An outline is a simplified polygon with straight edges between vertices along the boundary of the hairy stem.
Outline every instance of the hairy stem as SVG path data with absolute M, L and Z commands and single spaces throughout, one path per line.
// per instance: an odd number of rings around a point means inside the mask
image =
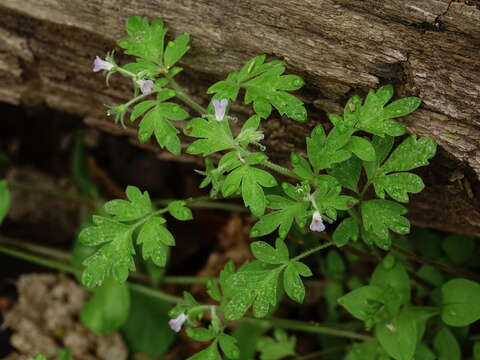
M 209 200 L 211 197 L 200 197 L 189 200 L 190 199 L 184 200 L 187 201 L 186 206 L 192 208 L 215 209 L 236 212 L 249 212 L 244 206 L 231 203 L 222 202 Z M 161 205 L 164 206 L 169 204 L 170 202 L 178 200 L 176 199 L 161 199 L 153 202 L 157 205 Z
M 334 243 L 332 242 L 327 242 L 329 243 L 325 243 L 311 249 L 291 259 L 290 261 L 296 261 L 306 257 L 309 256 L 314 253 L 322 250 L 326 248 L 334 245 Z
M 124 104 L 127 108 L 131 106 L 134 103 L 142 99 L 154 94 L 156 92 L 150 92 L 152 93 L 147 93 L 141 94 Z
M 267 161 L 262 162 L 261 166 L 262 165 L 283 175 L 289 177 L 293 178 L 296 180 L 303 180 L 297 176 L 294 172 L 286 168 L 271 162 L 267 160 Z

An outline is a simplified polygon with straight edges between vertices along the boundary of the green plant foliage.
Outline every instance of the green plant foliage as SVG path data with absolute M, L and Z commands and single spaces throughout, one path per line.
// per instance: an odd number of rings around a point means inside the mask
M 69 349 L 63 348 L 64 349 L 60 349 L 57 351 L 58 359 L 61 360 L 74 360 L 74 359 Z
M 168 349 L 175 339 L 175 333 L 171 331 L 168 325 L 168 313 L 172 307 L 170 303 L 154 298 L 151 296 L 132 291 L 130 309 L 126 322 L 122 326 L 121 330 L 130 350 L 134 353 L 146 356 L 145 359 L 156 359 L 162 356 Z
M 267 171 L 251 166 L 256 164 L 257 160 L 246 159 L 245 164 L 238 167 L 227 175 L 222 186 L 222 193 L 225 198 L 232 195 L 238 191 L 240 191 L 246 207 L 250 208 L 251 212 L 256 216 L 261 216 L 265 211 L 267 199 L 264 192 L 263 187 L 272 187 L 278 184 L 277 183 L 276 179 Z
M 113 279 L 109 278 L 102 285 L 95 289 L 92 296 L 89 300 L 83 307 L 80 314 L 80 318 L 83 324 L 92 331 L 99 334 L 109 334 L 118 330 L 126 321 L 129 313 L 130 305 L 130 294 L 126 283 L 119 283 Z
M 253 103 L 253 110 L 262 118 L 266 118 L 270 116 L 272 110 L 272 106 L 282 115 L 284 114 L 297 121 L 305 121 L 307 113 L 302 101 L 296 97 L 286 92 L 299 89 L 304 85 L 304 81 L 300 77 L 293 75 L 282 75 L 285 70 L 285 64 L 280 61 L 265 62 L 266 55 L 261 55 L 252 59 L 244 65 L 240 71 L 231 73 L 227 78 L 211 86 L 207 91 L 208 94 L 215 94 L 214 98 L 220 99 L 225 98 L 235 101 L 241 88 L 246 89 L 244 99 L 245 104 Z
M 168 247 L 175 245 L 175 240 L 165 225 L 166 220 L 160 216 L 161 211 L 155 211 L 147 192 L 142 193 L 137 187 L 129 186 L 126 190 L 127 200 L 113 200 L 106 203 L 103 208 L 110 217 L 98 216 L 93 217 L 93 226 L 86 227 L 79 233 L 79 239 L 82 244 L 88 246 L 101 246 L 95 253 L 84 261 L 85 268 L 81 281 L 88 287 L 100 286 L 106 277 L 111 276 L 118 281 L 122 282 L 126 280 L 130 271 L 135 269 L 133 258 L 135 252 L 132 242 L 135 230 L 140 229 L 135 241 L 142 246 L 142 254 L 144 259 L 151 259 L 157 266 L 165 266 L 168 254 Z
M 338 299 L 338 303 L 342 306 L 355 317 L 363 321 L 366 327 L 370 328 L 376 324 L 391 322 L 398 313 L 399 309 L 410 302 L 410 283 L 408 275 L 403 265 L 391 255 L 387 255 L 384 259 L 382 263 L 377 266 L 370 280 L 370 284 L 356 289 Z
M 389 239 L 389 230 L 399 234 L 407 234 L 410 230 L 410 223 L 403 215 L 407 212 L 406 208 L 401 205 L 389 200 L 380 200 L 369 200 L 362 203 L 361 207 L 361 211 L 363 219 L 363 225 L 365 230 L 373 232 L 383 242 L 376 241 L 376 245 L 385 249 L 388 249 L 390 244 Z
M 452 234 L 448 236 L 443 240 L 442 244 L 442 248 L 452 262 L 457 265 L 461 265 L 465 264 L 468 260 L 472 258 L 474 251 L 475 247 L 475 243 L 473 239 L 469 237 Z
M 388 360 L 388 356 L 380 345 L 377 340 L 364 341 L 366 342 L 354 344 L 352 348 L 349 352 L 345 358 L 345 360 L 362 360 L 366 359 L 379 360 Z
M 289 356 L 295 356 L 296 354 L 295 350 L 296 342 L 296 338 L 292 336 L 288 337 L 287 333 L 281 329 L 275 329 L 273 338 L 269 337 L 261 337 L 258 342 L 257 349 L 260 353 L 260 360 L 279 360 Z
M 415 320 L 415 313 L 408 308 L 404 308 L 391 322 L 387 322 L 377 325 L 375 330 L 376 336 L 382 346 L 390 356 L 397 360 L 408 360 L 412 359 L 416 349 L 417 341 L 417 328 Z
M 29 357 L 31 358 L 28 358 L 28 360 L 47 360 L 47 357 L 46 356 L 42 354 L 39 354 L 37 355 L 33 358 Z
M 310 205 L 309 203 L 304 200 L 303 193 L 298 191 L 289 184 L 284 183 L 283 185 L 285 196 L 275 195 L 267 195 L 266 198 L 268 208 L 275 210 L 261 217 L 259 221 L 254 225 L 250 233 L 251 237 L 259 237 L 273 232 L 278 228 L 279 235 L 281 238 L 285 238 L 289 232 L 294 222 L 294 221 L 301 227 L 305 226 L 306 220 L 306 212 Z
M 139 120 L 138 141 L 145 142 L 154 136 L 159 145 L 177 156 L 181 152 L 180 127 L 186 119 L 183 134 L 191 138 L 186 153 L 204 157 L 206 168 L 195 171 L 203 177 L 200 188 L 211 186 L 210 197 L 241 197 L 245 206 L 256 219 L 250 233 L 253 239 L 279 232 L 274 246 L 268 239 L 252 242 L 251 247 L 255 260 L 242 264 L 236 269 L 230 261 L 221 272 L 219 278 L 207 281 L 207 292 L 217 305 L 202 305 L 186 291 L 183 301 L 169 311 L 171 330 L 181 331 L 194 340 L 208 343 L 189 360 L 253 359 L 257 348 L 263 360 L 274 360 L 295 355 L 295 339 L 279 329 L 274 329 L 274 337 L 259 337 L 271 327 L 268 319 L 285 296 L 301 304 L 307 294 L 303 279 L 314 274 L 303 259 L 329 246 L 351 250 L 362 257 L 381 259 L 369 279 L 362 275 L 349 276 L 355 263 L 364 259 L 351 254 L 344 256 L 331 250 L 314 269 L 325 275 L 324 297 L 327 309 L 326 319 L 334 324 L 349 315 L 363 322 L 365 330 L 372 332 L 372 339 L 352 345 L 344 359 L 353 360 L 460 359 L 460 352 L 454 336 L 438 319 L 451 326 L 466 326 L 480 319 L 480 312 L 473 300 L 479 297 L 478 284 L 466 279 L 448 280 L 432 262 L 422 260 L 422 267 L 413 267 L 408 257 L 398 259 L 393 252 L 401 247 L 413 252 L 418 249 L 427 259 L 465 266 L 473 259 L 475 245 L 472 239 L 452 236 L 442 240 L 421 232 L 415 245 L 394 236 L 410 233 L 406 204 L 426 186 L 421 177 L 409 171 L 428 165 L 437 150 L 434 141 L 414 134 L 395 140 L 406 133 L 405 126 L 393 119 L 409 115 L 421 105 L 421 99 L 414 97 L 394 99 L 393 87 L 388 85 L 369 92 L 365 99 L 355 95 L 347 101 L 342 114 L 331 114 L 321 123 L 314 123 L 303 150 L 291 153 L 288 167 L 272 163 L 265 148 L 274 143 L 262 129 L 262 122 L 271 116 L 273 110 L 296 121 L 307 121 L 305 103 L 290 93 L 301 88 L 305 83 L 298 75 L 285 74 L 286 64 L 280 60 L 267 61 L 265 55 L 254 57 L 241 68 L 208 88 L 207 93 L 213 95 L 211 103 L 205 106 L 197 103 L 173 78 L 182 70 L 177 64 L 189 49 L 189 34 L 183 34 L 169 42 L 163 21 L 132 17 L 127 20 L 128 38 L 117 43 L 135 60 L 121 67 L 115 64 L 112 53 L 95 65 L 106 71 L 107 80 L 115 72 L 132 79 L 133 97 L 127 103 L 112 107 L 108 110 L 120 123 L 129 111 L 131 122 Z M 92 299 L 103 304 L 100 295 L 105 286 L 124 282 L 137 263 L 156 268 L 148 273 L 159 282 L 175 242 L 162 215 L 167 212 L 178 221 L 193 219 L 188 200 L 171 201 L 165 209 L 154 209 L 148 194 L 134 187 L 127 187 L 127 200 L 111 200 L 104 205 L 105 214 L 93 216 L 93 225 L 84 228 L 79 236 L 81 244 L 97 248 L 84 262 L 83 283 L 90 287 L 101 285 Z M 173 338 L 173 331 L 166 329 L 165 307 L 153 308 L 153 302 L 134 299 L 129 318 L 123 329 L 132 348 L 153 358 L 161 356 Z M 267 318 L 261 327 L 245 322 L 228 335 L 229 321 L 242 319 L 250 310 L 256 318 Z M 251 105 L 250 116 L 231 117 L 228 112 L 238 110 L 235 102 L 243 95 L 243 105 Z M 156 336 L 168 338 L 165 347 L 154 348 Z M 119 314 L 111 322 L 96 328 L 119 327 Z M 188 105 L 198 115 L 192 117 L 176 100 Z M 139 308 L 153 314 L 142 322 Z M 154 325 L 151 318 L 162 318 L 163 327 Z M 428 327 L 430 319 L 438 316 L 433 331 Z M 335 342 L 327 345 L 321 336 L 319 342 L 327 348 L 335 347 Z M 142 341 L 136 339 L 138 333 L 147 329 Z M 417 275 L 413 289 L 409 272 Z M 341 359 L 344 353 L 329 355 L 331 359 Z
M 466 326 L 480 319 L 480 302 L 478 301 L 480 294 L 480 284 L 466 279 L 454 279 L 449 281 L 442 286 L 442 310 L 441 315 L 442 319 L 447 325 L 454 326 Z
M 462 360 L 461 350 L 458 341 L 449 329 L 443 326 L 436 334 L 434 338 L 434 344 L 433 342 L 434 349 L 437 355 L 438 360 Z
M 1 180 L 0 183 L 0 223 L 2 223 L 10 207 L 10 194 L 6 180 Z
M 270 325 L 266 323 L 253 323 L 243 322 L 233 330 L 232 334 L 237 340 L 237 344 L 240 351 L 239 360 L 248 360 L 252 359 L 256 352 L 257 344 L 260 338 L 270 327 Z
M 359 234 L 359 228 L 357 223 L 354 218 L 350 217 L 342 220 L 342 222 L 338 225 L 333 234 L 333 240 L 338 247 L 344 246 L 351 240 L 357 241 Z
M 292 300 L 303 302 L 305 290 L 301 277 L 313 276 L 311 270 L 304 264 L 294 259 L 289 259 L 288 249 L 282 239 L 278 237 L 275 248 L 262 241 L 255 242 L 251 244 L 252 251 L 258 260 L 244 265 L 235 273 L 231 272 L 221 283 L 225 293 L 229 299 L 223 308 L 226 318 L 233 320 L 242 317 L 249 307 L 253 305 L 253 312 L 256 317 L 263 317 L 270 313 L 279 302 L 283 289 Z

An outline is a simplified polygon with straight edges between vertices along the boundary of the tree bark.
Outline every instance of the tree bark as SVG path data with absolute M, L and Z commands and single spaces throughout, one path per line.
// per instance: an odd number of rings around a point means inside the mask
M 303 125 L 276 116 L 263 123 L 267 134 L 266 142 L 275 161 L 286 162 L 292 150 L 303 152 L 305 135 L 326 113 L 339 112 L 346 100 L 353 94 L 365 95 L 368 90 L 386 84 L 394 84 L 398 96 L 420 96 L 423 101 L 422 108 L 403 121 L 410 131 L 433 138 L 442 147 L 431 168 L 423 170 L 428 188 L 411 203 L 409 216 L 413 223 L 434 228 L 480 236 L 480 209 L 477 197 L 480 172 L 480 113 L 477 108 L 480 91 L 480 1 L 422 0 L 237 0 L 0 0 L 0 100 L 24 106 L 46 105 L 51 108 L 79 115 L 90 125 L 112 133 L 129 135 L 133 142 L 137 133 L 132 129 L 123 130 L 106 117 L 104 104 L 115 104 L 125 101 L 129 97 L 128 83 L 114 79 L 112 88 L 107 88 L 102 77 L 91 72 L 93 58 L 114 48 L 116 40 L 125 36 L 124 21 L 131 14 L 163 19 L 174 34 L 189 32 L 192 37 L 192 48 L 182 62 L 185 70 L 180 80 L 200 102 L 206 103 L 205 90 L 209 84 L 225 77 L 227 73 L 237 69 L 251 57 L 263 53 L 286 61 L 289 73 L 300 74 L 308 83 L 299 95 L 309 104 L 310 120 Z M 197 161 L 185 154 L 180 160 Z M 154 144 L 143 145 L 154 151 L 158 151 Z M 249 109 L 238 107 L 238 113 L 246 113 Z

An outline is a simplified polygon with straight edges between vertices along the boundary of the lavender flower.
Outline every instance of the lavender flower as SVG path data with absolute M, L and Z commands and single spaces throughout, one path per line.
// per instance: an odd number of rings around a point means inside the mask
M 220 100 L 213 100 L 212 103 L 214 107 L 215 111 L 215 116 L 217 121 L 222 121 L 225 115 L 226 109 L 228 105 L 228 99 L 222 99 Z
M 321 217 L 321 214 L 318 212 L 320 211 L 315 211 L 312 217 L 312 221 L 310 225 L 310 230 L 312 231 L 321 232 L 325 230 L 325 226 Z
M 96 56 L 96 57 L 93 64 L 93 71 L 96 72 L 103 70 L 107 70 L 107 71 L 112 69 L 114 65 L 111 63 L 102 59 L 98 56 Z
M 178 333 L 181 329 L 184 323 L 187 319 L 188 317 L 186 314 L 182 313 L 175 318 L 176 319 L 172 319 L 169 321 L 169 325 L 172 330 Z
M 152 87 L 153 89 L 154 84 L 152 80 L 140 80 L 137 82 L 139 86 L 142 93 L 143 94 L 148 94 L 152 92 Z

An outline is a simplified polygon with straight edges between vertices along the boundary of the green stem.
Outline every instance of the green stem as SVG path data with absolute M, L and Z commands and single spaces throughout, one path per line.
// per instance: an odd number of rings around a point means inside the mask
M 236 212 L 248 212 L 248 210 L 243 206 L 235 204 L 215 201 L 209 201 L 210 197 L 200 197 L 190 200 L 184 200 L 188 203 L 186 205 L 191 208 L 217 209 L 222 210 Z M 168 205 L 171 201 L 177 201 L 177 199 L 161 199 L 153 202 L 157 205 L 161 205 L 164 206 Z
M 320 245 L 309 250 L 291 259 L 290 261 L 297 261 L 310 255 L 314 253 L 322 250 L 335 244 L 333 242 L 329 242 Z
M 0 244 L 6 245 L 10 245 L 14 246 L 18 248 L 27 250 L 27 251 L 42 255 L 55 258 L 55 259 L 67 262 L 71 260 L 71 255 L 67 252 L 27 242 L 22 241 L 8 237 L 0 236 Z
M 136 74 L 133 73 L 119 66 L 117 66 L 116 65 L 115 70 L 122 74 L 132 78 L 136 78 Z
M 205 284 L 210 280 L 218 280 L 215 278 L 211 277 L 199 277 L 179 276 L 166 276 L 162 278 L 162 283 L 171 284 L 185 285 L 198 284 Z
M 258 319 L 249 317 L 244 319 L 245 321 L 258 322 L 267 322 L 276 327 L 285 329 L 302 331 L 316 334 L 327 335 L 365 341 L 366 340 L 370 340 L 373 338 L 371 336 L 354 332 L 326 327 L 316 323 L 308 322 L 304 322 L 293 320 L 270 317 L 265 319 Z
M 267 322 L 275 326 L 287 329 L 296 330 L 312 333 L 342 337 L 360 340 L 369 340 L 371 337 L 353 332 L 321 326 L 319 324 L 275 318 L 260 319 L 252 318 L 245 318 L 244 321 L 261 322 Z M 81 270 L 73 266 L 46 259 L 17 250 L 11 249 L 0 245 L 0 252 L 17 258 L 60 271 L 76 275 L 80 274 Z M 154 297 L 161 300 L 177 304 L 183 302 L 183 299 L 143 285 L 127 282 L 130 289 L 137 292 Z M 205 305 L 206 309 L 212 307 L 212 305 Z
M 134 103 L 144 98 L 154 94 L 156 92 L 149 92 L 151 93 L 147 93 L 139 95 L 131 100 L 124 104 L 127 108 Z
M 297 180 L 302 180 L 301 178 L 297 176 L 294 172 L 286 168 L 276 164 L 269 161 L 265 161 L 260 164 L 283 175 L 293 178 Z
M 207 114 L 207 109 L 202 106 L 192 99 L 188 94 L 184 92 L 181 86 L 175 81 L 173 77 L 167 76 L 166 76 L 168 80 L 170 85 L 176 92 L 176 96 L 184 102 L 201 115 Z
M 171 295 L 168 294 L 155 289 L 138 284 L 129 282 L 127 282 L 130 289 L 139 293 L 146 295 L 168 302 L 178 304 L 178 303 L 182 303 L 184 301 L 182 298 Z
M 372 183 L 371 180 L 368 180 L 361 192 L 360 194 L 360 198 L 363 199 L 364 196 L 369 187 Z
M 70 273 L 78 276 L 81 272 L 81 270 L 71 265 L 62 263 L 26 253 L 22 251 L 6 247 L 0 245 L 0 252 L 20 259 L 28 261 L 32 263 L 55 269 L 60 271 Z

